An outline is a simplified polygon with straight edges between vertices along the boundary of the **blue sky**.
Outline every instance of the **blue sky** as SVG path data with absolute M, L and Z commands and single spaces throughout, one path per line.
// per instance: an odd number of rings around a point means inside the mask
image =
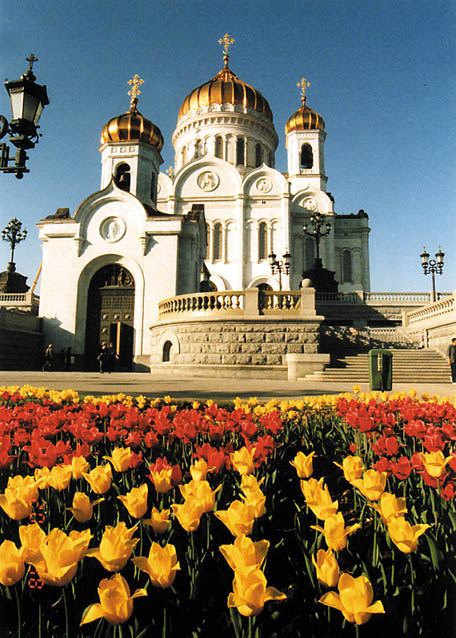
M 328 134 L 325 147 L 328 188 L 335 198 L 335 212 L 343 214 L 365 209 L 370 220 L 371 287 L 372 291 L 422 291 L 431 289 L 431 278 L 423 276 L 419 256 L 424 244 L 432 256 L 440 246 L 446 254 L 444 274 L 436 278 L 439 291 L 456 290 L 455 176 L 456 140 L 454 121 L 456 97 L 455 47 L 456 37 L 456 3 L 448 0 L 215 0 L 40 0 L 0 1 L 0 75 L 13 81 L 27 69 L 26 57 L 32 52 L 40 59 L 34 67 L 38 82 L 47 85 L 50 102 L 42 114 L 40 143 L 29 154 L 29 173 L 21 180 L 6 174 L 0 176 L 0 217 L 2 229 L 13 216 L 20 219 L 29 232 L 27 240 L 16 248 L 16 268 L 33 282 L 42 257 L 36 222 L 64 206 L 73 213 L 84 198 L 100 188 L 99 136 L 105 122 L 129 109 L 128 80 L 136 72 L 144 79 L 138 109 L 160 127 L 165 139 L 163 170 L 173 162 L 171 137 L 182 101 L 191 90 L 213 77 L 223 65 L 219 39 L 226 31 L 237 40 L 231 51 L 230 67 L 243 80 L 258 89 L 270 103 L 279 140 L 275 167 L 286 172 L 284 125 L 300 104 L 297 83 L 303 75 L 311 81 L 307 103 L 324 117 Z M 0 242 L 0 270 L 5 269 L 10 256 L 7 242 Z M 4 89 L 0 92 L 0 113 L 10 118 L 8 95 Z

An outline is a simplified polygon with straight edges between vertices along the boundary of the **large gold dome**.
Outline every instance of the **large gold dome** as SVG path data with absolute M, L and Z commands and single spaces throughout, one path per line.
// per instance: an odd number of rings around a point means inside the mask
M 304 103 L 288 120 L 285 126 L 285 133 L 287 134 L 296 130 L 325 130 L 325 123 L 321 115 L 320 115 L 311 109 Z
M 272 122 L 273 118 L 272 112 L 267 101 L 259 91 L 239 79 L 231 69 L 227 65 L 213 78 L 209 81 L 193 90 L 184 100 L 179 110 L 178 121 L 188 113 L 201 107 L 207 107 L 213 104 L 223 105 L 222 104 L 240 105 L 263 114 L 268 119 Z
M 126 113 L 113 118 L 103 127 L 100 142 L 102 144 L 109 142 L 140 141 L 156 147 L 159 151 L 162 149 L 164 142 L 162 134 L 159 128 L 146 118 L 137 110 L 134 104 L 132 108 Z

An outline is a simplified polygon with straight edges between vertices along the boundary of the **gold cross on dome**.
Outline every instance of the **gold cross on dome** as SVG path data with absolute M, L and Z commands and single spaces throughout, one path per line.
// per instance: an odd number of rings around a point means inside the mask
M 32 52 L 30 55 L 30 57 L 26 58 L 26 61 L 29 62 L 29 71 L 32 71 L 33 63 L 37 61 L 39 61 L 38 60 Z
M 130 109 L 136 108 L 137 100 L 138 95 L 142 93 L 139 89 L 139 86 L 144 83 L 144 80 L 140 78 L 138 74 L 135 74 L 132 79 L 127 82 L 132 85 L 132 89 L 128 93 L 131 97 Z
M 306 101 L 306 89 L 312 84 L 304 77 L 302 77 L 301 81 L 297 83 L 297 86 L 301 88 L 301 99 L 304 105 Z
M 223 51 L 224 55 L 228 55 L 229 53 L 229 49 L 230 45 L 235 43 L 235 39 L 230 37 L 228 33 L 225 33 L 224 37 L 218 40 L 219 44 L 224 45 L 224 49 Z
M 171 164 L 168 169 L 165 171 L 171 179 L 174 177 L 174 168 Z

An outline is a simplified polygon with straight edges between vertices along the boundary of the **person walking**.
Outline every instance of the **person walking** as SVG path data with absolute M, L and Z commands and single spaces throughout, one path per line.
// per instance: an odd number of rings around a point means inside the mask
M 50 370 L 52 369 L 53 359 L 54 357 L 52 344 L 49 344 L 45 351 L 44 356 L 44 362 L 42 367 L 42 371 Z
M 100 373 L 104 373 L 107 369 L 108 363 L 108 350 L 105 342 L 103 342 L 101 346 L 101 348 L 98 354 L 97 359 L 99 363 L 99 371 Z
M 456 338 L 453 338 L 450 345 L 448 346 L 447 353 L 448 362 L 450 366 L 452 382 L 456 384 Z

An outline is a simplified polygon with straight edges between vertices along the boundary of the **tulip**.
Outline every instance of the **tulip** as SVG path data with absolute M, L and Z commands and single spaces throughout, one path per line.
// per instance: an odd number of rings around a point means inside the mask
M 372 613 L 385 613 L 383 605 L 380 600 L 372 603 L 373 597 L 373 590 L 370 581 L 364 576 L 360 576 L 355 578 L 345 573 L 341 575 L 338 586 L 339 594 L 332 591 L 325 594 L 320 598 L 319 602 L 331 607 L 333 607 L 341 611 L 347 621 L 360 625 L 366 623 L 370 618 Z
M 417 539 L 431 526 L 427 524 L 422 524 L 410 525 L 402 515 L 389 520 L 387 528 L 391 539 L 401 552 L 406 553 L 414 552 L 417 548 Z
M 41 580 L 46 584 L 53 586 L 63 586 L 69 583 L 73 578 L 76 573 L 79 561 L 85 556 L 90 540 L 92 536 L 89 529 L 82 532 L 72 531 L 68 536 L 60 529 L 54 528 L 46 537 L 41 544 L 39 548 L 39 556 L 28 560 L 36 569 Z
M 150 519 L 144 519 L 143 523 L 152 527 L 155 534 L 161 534 L 165 533 L 169 525 L 170 519 L 169 520 L 170 511 L 171 510 L 167 509 L 160 511 L 153 506 Z
M 112 474 L 111 466 L 107 464 L 103 466 L 96 466 L 93 470 L 88 473 L 83 472 L 82 475 L 90 485 L 93 491 L 97 494 L 104 494 L 111 488 Z
M 99 547 L 90 549 L 85 553 L 89 557 L 96 557 L 106 570 L 111 572 L 118 571 L 123 568 L 129 559 L 133 550 L 139 539 L 131 539 L 136 530 L 139 523 L 128 529 L 124 522 L 119 522 L 116 527 L 106 525 Z
M 193 480 L 198 481 L 202 481 L 206 480 L 207 473 L 215 468 L 209 468 L 207 463 L 205 459 L 198 459 L 190 468 L 190 473 Z
M 264 509 L 266 498 L 263 492 L 261 491 L 260 486 L 264 479 L 258 482 L 254 475 L 242 475 L 241 484 L 241 489 L 244 493 L 243 500 L 245 504 L 253 506 L 255 514 L 255 518 L 260 518 L 264 513 Z
M 246 616 L 251 616 L 258 615 L 263 609 L 266 602 L 272 600 L 283 600 L 287 596 L 273 587 L 267 587 L 267 582 L 264 573 L 259 569 L 246 572 L 235 572 L 235 576 L 233 582 L 233 593 L 228 594 L 228 608 L 236 607 L 241 615 Z
M 102 580 L 99 585 L 98 592 L 100 603 L 92 604 L 84 615 L 79 626 L 104 617 L 111 625 L 118 625 L 129 620 L 133 611 L 133 599 L 142 596 L 147 596 L 147 592 L 143 589 L 137 589 L 130 597 L 130 590 L 127 581 L 119 574 L 115 574 L 111 578 Z
M 214 490 L 211 490 L 209 483 L 204 480 L 193 480 L 184 485 L 178 485 L 182 495 L 185 500 L 193 500 L 201 506 L 202 511 L 206 513 L 212 511 L 215 506 L 215 494 L 221 489 L 221 485 Z
M 329 548 L 335 551 L 339 551 L 345 548 L 347 540 L 347 536 L 359 529 L 361 525 L 357 524 L 353 525 L 346 528 L 342 513 L 339 512 L 331 516 L 325 520 L 323 529 L 319 526 L 311 526 L 311 528 L 324 533 L 326 542 Z
M 355 479 L 361 479 L 364 469 L 363 462 L 361 458 L 357 456 L 348 456 L 343 459 L 342 465 L 335 463 L 335 465 L 343 469 L 345 478 L 351 485 Z
M 191 499 L 181 504 L 175 504 L 171 505 L 174 516 L 175 515 L 183 529 L 188 532 L 194 532 L 199 526 L 201 517 L 204 512 L 200 503 Z
M 54 465 L 50 471 L 48 482 L 49 487 L 51 487 L 57 490 L 65 490 L 68 486 L 72 477 L 72 469 L 71 465 Z
M 31 563 L 40 556 L 40 552 L 39 548 L 46 538 L 46 535 L 37 522 L 29 525 L 21 525 L 19 528 L 19 535 L 21 543 L 21 551 L 24 562 Z
M 269 548 L 270 543 L 266 540 L 262 540 L 255 542 L 245 535 L 238 535 L 235 539 L 233 544 L 221 545 L 219 549 L 233 571 L 238 572 L 248 571 L 260 569 Z
M 379 513 L 384 524 L 387 525 L 391 519 L 407 513 L 406 499 L 401 497 L 398 498 L 394 495 L 384 491 L 380 498 L 380 504 L 370 503 L 368 504 Z
M 73 498 L 72 507 L 67 509 L 72 512 L 75 518 L 78 522 L 83 523 L 87 522 L 92 519 L 93 513 L 93 506 L 98 504 L 104 500 L 103 498 L 95 500 L 94 502 L 90 502 L 89 497 L 84 493 L 76 492 Z
M 329 587 L 335 587 L 339 580 L 340 570 L 336 558 L 331 549 L 326 550 L 320 549 L 317 553 L 317 557 L 312 556 L 312 562 L 315 567 L 318 580 Z
M 153 585 L 164 589 L 169 587 L 173 584 L 176 574 L 180 567 L 177 557 L 175 546 L 169 543 L 162 548 L 157 542 L 152 542 L 148 558 L 142 557 L 133 558 L 132 561 L 140 570 L 148 574 Z
M 73 479 L 77 480 L 78 479 L 82 478 L 84 472 L 88 473 L 89 469 L 89 464 L 83 456 L 74 456 L 71 460 L 71 464 Z
M 387 473 L 385 472 L 379 472 L 373 468 L 364 472 L 362 479 L 355 479 L 352 483 L 366 498 L 372 501 L 375 501 L 379 499 L 384 491 L 386 485 Z
M 255 511 L 253 506 L 245 504 L 241 501 L 236 500 L 232 502 L 227 510 L 220 510 L 214 513 L 217 518 L 225 525 L 234 536 L 247 535 L 251 532 L 255 518 Z
M 21 520 L 31 515 L 33 506 L 33 502 L 38 499 L 38 487 L 33 477 L 29 476 L 22 477 L 21 475 L 17 475 L 8 479 L 8 483 L 4 493 L 0 495 L 0 506 L 11 519 L 16 520 Z
M 318 481 L 312 478 L 308 480 L 303 480 L 300 482 L 302 491 L 308 507 L 310 508 L 317 518 L 324 520 L 336 513 L 338 509 L 338 501 L 332 501 L 331 498 L 328 487 L 324 483 L 324 478 L 322 478 Z
M 431 452 L 427 453 L 419 453 L 419 456 L 424 467 L 430 476 L 434 478 L 441 478 L 445 472 L 446 465 L 448 464 L 452 457 L 450 456 L 445 458 L 441 450 Z
M 118 447 L 113 449 L 112 456 L 104 456 L 103 458 L 111 462 L 114 468 L 118 472 L 123 472 L 130 468 L 131 453 L 131 449 L 129 447 L 125 448 Z
M 253 459 L 255 451 L 255 447 L 252 447 L 250 452 L 244 445 L 244 447 L 230 454 L 231 462 L 235 470 L 239 472 L 240 475 L 250 474 L 254 472 L 254 464 Z
M 117 497 L 124 505 L 132 518 L 141 518 L 146 514 L 148 503 L 148 485 L 145 483 L 139 487 L 135 487 L 125 495 L 120 495 Z
M 39 489 L 41 490 L 45 489 L 49 487 L 50 471 L 49 467 L 44 467 L 40 468 L 36 468 L 34 472 L 34 479 Z
M 311 477 L 313 472 L 313 457 L 316 452 L 312 452 L 306 456 L 301 450 L 296 455 L 294 459 L 290 463 L 296 470 L 298 478 L 302 479 L 306 479 Z
M 10 586 L 21 580 L 25 573 L 25 567 L 21 552 L 11 540 L 4 540 L 0 546 L 0 584 L 6 586 Z

